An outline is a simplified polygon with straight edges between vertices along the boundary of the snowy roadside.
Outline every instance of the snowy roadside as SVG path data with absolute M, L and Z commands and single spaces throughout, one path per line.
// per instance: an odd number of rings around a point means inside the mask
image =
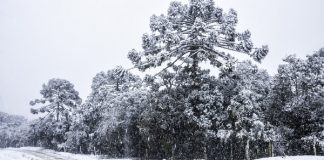
M 58 152 L 51 150 L 45 149 L 38 147 L 24 147 L 20 148 L 10 148 L 0 149 L 0 160 L 132 160 L 130 159 L 100 159 L 100 158 L 93 155 L 87 155 L 75 154 L 63 152 Z M 292 156 L 290 157 L 276 157 L 266 158 L 256 159 L 259 160 L 324 160 L 324 156 Z
M 266 158 L 256 159 L 259 160 L 324 160 L 324 156 L 290 156 L 288 157 L 276 157 Z
M 103 160 L 93 155 L 87 155 L 75 154 L 63 152 L 58 152 L 51 150 L 45 149 L 38 147 L 23 147 L 21 148 L 10 148 L 0 149 L 0 160 L 100 160 L 98 159 Z M 113 160 L 111 159 L 104 159 L 107 160 Z M 118 159 L 113 159 L 116 160 Z M 127 159 L 122 159 L 125 160 Z

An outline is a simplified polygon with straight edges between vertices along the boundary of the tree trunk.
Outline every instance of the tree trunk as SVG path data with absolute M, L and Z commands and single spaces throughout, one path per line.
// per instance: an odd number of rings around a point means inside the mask
M 59 120 L 59 104 L 57 104 L 57 108 L 56 113 L 56 115 L 57 113 L 56 118 L 57 123 Z
M 317 137 L 313 136 L 313 148 L 314 154 L 316 157 L 317 152 L 316 154 L 316 138 Z
M 248 137 L 246 142 L 245 149 L 245 158 L 246 160 L 250 160 L 249 150 L 249 146 L 250 140 Z
M 273 142 L 271 141 L 269 141 L 268 147 L 268 151 L 269 157 L 273 157 L 274 156 L 273 149 L 274 149 L 273 146 Z
M 147 147 L 145 151 L 146 152 L 145 155 L 146 159 L 149 159 L 149 153 L 148 153 L 150 150 L 150 137 L 148 137 L 147 140 Z
M 122 141 L 124 141 L 123 145 L 124 143 L 124 148 L 125 150 L 124 155 L 125 157 L 129 157 L 129 151 L 130 153 L 129 148 L 129 139 L 128 130 L 128 126 L 125 130 L 124 140 Z
M 274 153 L 274 149 L 273 140 L 271 143 L 271 154 L 272 152 L 271 156 L 274 157 L 275 156 Z
M 171 160 L 172 160 L 176 159 L 174 158 L 175 156 L 176 144 L 173 144 L 172 147 L 171 156 Z
M 208 159 L 207 150 L 207 142 L 205 142 L 204 147 L 204 160 L 207 160 Z
M 191 75 L 193 87 L 194 89 L 198 88 L 197 75 L 198 65 L 199 63 L 197 53 L 192 53 L 193 55 L 192 54 L 193 63 L 191 67 L 192 67 L 192 71 Z
M 119 81 L 117 79 L 116 86 L 116 91 L 120 91 L 119 88 Z
M 230 141 L 230 160 L 234 160 L 233 151 L 233 141 Z

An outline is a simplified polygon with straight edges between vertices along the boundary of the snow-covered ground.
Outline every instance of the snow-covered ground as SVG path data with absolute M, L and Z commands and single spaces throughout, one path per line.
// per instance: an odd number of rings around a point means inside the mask
M 35 147 L 23 147 L 21 148 L 12 148 L 0 149 L 0 160 L 64 160 L 94 160 L 99 159 L 93 156 L 83 155 L 74 154 L 61 152 L 54 152 L 56 151 Z
M 41 148 L 37 147 L 24 147 L 20 148 L 10 148 L 0 149 L 0 160 L 99 160 L 99 158 L 92 155 L 86 155 L 74 154 L 62 152 L 58 152 L 51 150 Z M 115 159 L 113 160 L 118 160 L 116 159 Z
M 275 157 L 267 158 L 257 159 L 260 160 L 324 160 L 324 156 L 291 156 L 289 157 Z
M 24 147 L 20 148 L 10 148 L 0 149 L 0 160 L 104 160 L 92 155 L 86 155 L 74 154 L 62 152 L 58 152 L 51 150 L 41 148 L 37 147 Z M 257 159 L 260 160 L 324 160 L 324 156 L 292 156 L 290 157 L 277 157 L 267 158 Z M 111 160 L 119 160 L 117 159 L 110 159 Z M 109 160 L 109 159 L 105 159 L 105 160 Z M 128 159 L 124 159 L 122 160 L 126 160 Z

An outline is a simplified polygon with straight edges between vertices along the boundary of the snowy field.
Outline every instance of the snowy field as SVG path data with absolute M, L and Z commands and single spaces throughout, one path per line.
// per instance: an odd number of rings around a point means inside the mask
M 257 159 L 260 160 L 324 160 L 324 157 L 322 156 L 293 156 L 289 157 L 277 157 L 267 158 Z
M 0 160 L 100 160 L 104 160 L 97 157 L 90 155 L 86 155 L 74 154 L 62 152 L 56 152 L 52 150 L 45 149 L 36 147 L 23 147 L 21 148 L 12 148 L 0 149 Z M 109 159 L 104 159 L 107 160 Z M 118 159 L 113 159 L 116 160 Z M 125 160 L 127 159 L 122 159 Z

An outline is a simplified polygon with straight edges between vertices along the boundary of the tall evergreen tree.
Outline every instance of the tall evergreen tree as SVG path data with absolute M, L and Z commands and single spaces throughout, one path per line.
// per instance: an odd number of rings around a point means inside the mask
M 249 30 L 239 34 L 235 29 L 238 21 L 236 11 L 231 9 L 228 13 L 223 13 L 221 8 L 215 7 L 214 0 L 192 0 L 187 4 L 183 4 L 179 2 L 171 2 L 167 15 L 152 16 L 150 22 L 151 34 L 143 34 L 142 43 L 143 51 L 139 52 L 135 50 L 130 51 L 128 57 L 137 69 L 144 71 L 150 68 L 163 67 L 163 69 L 152 78 L 158 81 L 152 88 L 159 92 L 157 97 L 165 97 L 169 105 L 171 110 L 175 110 L 180 111 L 181 115 L 165 110 L 162 113 L 166 115 L 173 113 L 179 117 L 184 117 L 170 126 L 171 130 L 180 128 L 179 132 L 188 133 L 187 135 L 182 135 L 184 145 L 177 144 L 178 149 L 182 146 L 183 151 L 181 156 L 190 156 L 181 158 L 195 158 L 202 157 L 207 158 L 207 133 L 209 134 L 214 123 L 216 123 L 216 113 L 217 107 L 221 102 L 221 97 L 216 87 L 210 84 L 213 78 L 209 75 L 209 71 L 201 68 L 201 62 L 208 62 L 215 67 L 219 67 L 229 61 L 233 61 L 235 54 L 240 53 L 247 54 L 255 60 L 259 62 L 267 55 L 268 51 L 267 45 L 260 48 L 254 48 L 250 38 L 251 36 Z M 159 103 L 162 102 L 156 99 L 155 110 L 159 110 Z M 203 143 L 197 147 L 196 141 L 200 141 Z M 189 150 L 196 147 L 192 144 L 195 144 L 197 148 L 192 151 Z M 192 153 L 195 157 L 190 157 Z M 176 102 L 183 102 L 179 104 Z M 199 133 L 199 136 L 195 135 Z
M 255 60 L 259 62 L 267 55 L 268 51 L 267 45 L 260 48 L 254 48 L 251 39 L 251 33 L 248 31 L 241 33 L 236 32 L 236 26 L 238 22 L 236 10 L 231 9 L 228 13 L 224 13 L 221 8 L 215 7 L 213 0 L 190 0 L 189 4 L 183 4 L 179 2 L 171 2 L 167 15 L 163 15 L 158 16 L 154 15 L 151 17 L 150 24 L 151 34 L 144 34 L 142 40 L 142 45 L 143 51 L 139 52 L 135 50 L 130 51 L 128 56 L 129 58 L 137 68 L 144 71 L 149 68 L 161 66 L 163 63 L 170 62 L 166 65 L 170 67 L 179 61 L 185 65 L 190 67 L 190 70 L 194 75 L 197 70 L 198 63 L 204 61 L 209 61 L 211 65 L 216 66 L 223 65 L 222 60 L 228 61 L 234 54 L 226 51 L 234 51 L 249 55 Z
M 32 108 L 31 111 L 33 114 L 46 113 L 41 116 L 39 121 L 37 122 L 41 133 L 40 133 L 39 137 L 45 139 L 41 139 L 42 143 L 47 147 L 52 147 L 50 148 L 58 149 L 60 144 L 64 142 L 65 138 L 65 133 L 70 129 L 72 117 L 72 113 L 75 108 L 81 104 L 81 99 L 78 92 L 74 89 L 74 85 L 67 80 L 59 79 L 50 79 L 47 84 L 44 84 L 40 92 L 42 99 L 36 99 L 30 102 L 30 105 L 34 106 L 38 104 L 40 105 L 36 108 Z

